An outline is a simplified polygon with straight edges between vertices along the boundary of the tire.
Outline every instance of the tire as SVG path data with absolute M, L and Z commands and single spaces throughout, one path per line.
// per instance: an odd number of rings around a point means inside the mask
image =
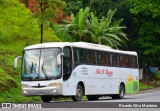
M 121 84 L 119 90 L 119 94 L 115 95 L 112 96 L 112 99 L 123 99 L 125 94 L 125 89 L 124 85 Z
M 76 95 L 72 97 L 72 100 L 75 101 L 81 101 L 84 93 L 83 91 L 83 87 L 82 89 L 81 85 L 77 85 L 76 91 Z
M 41 100 L 44 102 L 50 102 L 52 99 L 52 97 L 50 96 L 41 96 Z
M 91 101 L 98 100 L 99 98 L 99 96 L 93 95 L 88 95 L 87 98 L 90 102 Z

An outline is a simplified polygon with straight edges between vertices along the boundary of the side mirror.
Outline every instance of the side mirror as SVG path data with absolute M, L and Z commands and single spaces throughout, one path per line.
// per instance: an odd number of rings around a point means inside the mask
M 22 58 L 22 56 L 17 56 L 19 57 L 15 58 L 14 63 L 14 68 L 17 68 L 18 64 L 18 60 Z
M 64 53 L 60 53 L 57 57 L 57 64 L 60 65 L 61 65 L 62 61 L 61 62 L 61 57 L 64 56 Z

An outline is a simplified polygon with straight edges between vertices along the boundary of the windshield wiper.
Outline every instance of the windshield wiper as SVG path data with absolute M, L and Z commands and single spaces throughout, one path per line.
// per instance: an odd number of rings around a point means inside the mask
M 44 62 L 43 62 L 42 66 L 41 69 L 42 67 L 42 72 L 43 72 L 46 79 L 48 79 L 48 77 L 45 70 L 44 66 Z

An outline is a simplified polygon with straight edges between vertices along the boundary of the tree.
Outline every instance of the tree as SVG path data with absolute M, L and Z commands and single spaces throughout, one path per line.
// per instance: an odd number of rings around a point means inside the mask
M 83 8 L 83 5 L 82 0 L 65 0 L 66 2 L 66 10 L 65 11 L 67 15 L 70 15 L 71 13 L 75 14 L 78 13 L 79 9 Z
M 140 55 L 141 66 L 148 65 L 158 66 L 159 65 L 160 57 L 160 44 L 159 46 L 160 40 L 159 38 L 160 34 L 160 18 L 159 20 L 160 14 L 159 9 L 160 1 L 158 0 L 145 0 L 147 1 L 141 0 L 130 0 L 133 2 L 134 6 L 130 11 L 134 16 L 135 22 L 139 24 L 138 26 L 137 26 L 139 30 L 137 31 L 138 35 L 137 42 L 139 45 L 139 49 L 138 51 Z
M 65 2 L 61 0 L 36 0 L 35 5 L 35 13 L 34 11 L 35 16 L 39 18 L 40 29 L 41 31 L 40 30 L 41 34 L 41 44 L 43 41 L 43 32 L 44 24 L 48 22 L 48 21 L 52 22 L 53 17 L 57 15 L 55 14 L 59 11 L 60 7 L 64 7 L 65 6 Z
M 124 26 L 120 26 L 120 23 L 124 20 L 122 19 L 121 19 L 117 21 L 112 21 L 112 19 L 114 15 L 116 12 L 116 10 L 111 10 L 111 8 L 108 12 L 107 17 L 102 17 L 102 19 L 98 19 L 91 11 L 90 15 L 90 19 L 87 19 L 87 22 L 89 26 L 92 33 L 92 35 L 91 33 L 93 39 L 92 39 L 94 43 L 104 44 L 110 46 L 114 48 L 118 48 L 116 47 L 118 46 L 123 42 L 121 42 L 123 38 L 127 40 L 129 39 L 127 38 L 125 33 L 122 32 L 122 29 L 126 28 Z
M 118 21 L 113 22 L 112 19 L 113 15 L 115 14 L 116 10 L 109 10 L 108 12 L 108 16 L 106 17 L 101 18 L 103 19 L 99 19 L 91 12 L 89 12 L 89 8 L 87 6 L 84 10 L 81 8 L 78 13 L 77 13 L 75 17 L 72 13 L 71 16 L 71 21 L 67 24 L 63 26 L 61 30 L 65 30 L 73 36 L 76 37 L 77 41 L 93 42 L 94 43 L 104 44 L 112 47 L 117 48 L 118 45 L 120 45 L 120 42 L 123 40 L 119 37 L 125 37 L 123 38 L 127 39 L 126 34 L 125 35 L 122 31 L 122 29 L 126 27 L 120 26 L 120 24 L 122 21 L 122 19 Z
M 88 16 L 89 18 L 89 9 L 88 7 L 83 10 L 82 7 L 76 15 L 75 17 L 72 13 L 71 16 L 71 21 L 67 22 L 67 24 L 63 26 L 60 30 L 65 30 L 73 36 L 76 37 L 77 42 L 78 41 L 84 41 L 86 36 L 87 31 L 85 30 L 87 30 L 86 25 L 87 27 L 86 20 Z
M 114 18 L 112 18 L 112 21 L 117 21 L 121 19 L 123 19 L 121 25 L 128 27 L 122 30 L 127 34 L 127 36 L 130 40 L 122 44 L 124 45 L 119 46 L 120 49 L 127 50 L 131 50 L 135 51 L 137 46 L 133 43 L 131 42 L 134 41 L 136 39 L 137 35 L 137 30 L 138 30 L 134 21 L 133 20 L 133 16 L 130 12 L 129 10 L 133 7 L 133 3 L 128 0 L 67 0 L 66 5 L 67 3 L 67 9 L 71 9 L 70 10 L 71 13 L 72 11 L 75 16 L 77 12 L 78 14 L 78 8 L 81 9 L 79 8 L 91 7 L 90 11 L 99 19 L 100 19 L 107 16 L 108 15 L 108 11 L 109 9 L 113 10 L 117 9 L 116 13 L 114 14 Z M 68 5 L 69 4 L 71 5 Z

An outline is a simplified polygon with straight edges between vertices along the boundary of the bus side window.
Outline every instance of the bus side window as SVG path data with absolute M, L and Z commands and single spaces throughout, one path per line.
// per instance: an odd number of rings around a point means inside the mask
M 91 50 L 87 50 L 87 60 L 88 64 L 94 65 L 95 63 L 96 65 L 96 55 L 95 51 Z
M 128 67 L 129 67 L 129 56 L 127 55 L 125 55 L 125 66 Z
M 105 58 L 106 64 L 107 66 L 110 65 L 109 60 L 109 53 L 106 53 Z
M 110 65 L 109 62 L 110 61 L 109 58 L 109 53 L 107 52 L 100 52 L 99 51 L 98 56 L 99 65 L 103 65 L 105 66 L 108 65 L 106 66 Z
M 77 48 L 73 48 L 74 61 L 74 67 L 78 66 L 79 64 L 79 50 Z
M 63 71 L 64 79 L 68 79 L 72 71 L 72 55 L 71 48 L 69 47 L 65 47 L 63 50 L 64 54 L 63 59 Z
M 86 50 L 85 49 L 77 48 L 73 48 L 74 52 L 74 67 L 75 67 L 81 64 L 86 64 L 87 63 L 86 60 Z
M 121 53 L 120 58 L 120 66 L 125 67 L 129 67 L 129 56 L 127 55 L 122 55 Z
M 79 49 L 79 53 L 80 61 L 79 60 L 80 64 L 86 64 L 87 63 L 86 60 L 86 50 L 84 49 Z
M 135 56 L 130 56 L 129 59 L 130 63 L 130 67 L 133 68 L 137 68 L 137 57 Z
M 119 54 L 114 53 L 110 53 L 110 65 L 113 66 L 119 66 Z

